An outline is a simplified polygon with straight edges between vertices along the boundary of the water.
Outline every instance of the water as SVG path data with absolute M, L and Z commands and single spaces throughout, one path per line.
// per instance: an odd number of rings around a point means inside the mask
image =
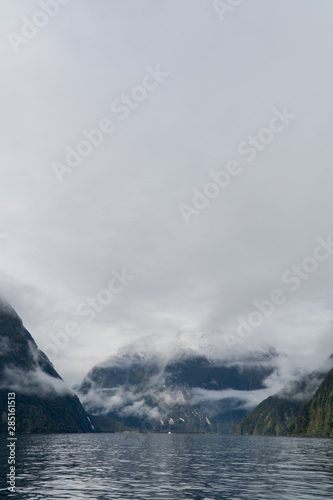
M 17 452 L 17 494 L 10 494 L 7 498 L 30 500 L 46 499 L 51 500 L 73 499 L 78 500 L 183 500 L 188 499 L 203 500 L 282 499 L 287 500 L 333 498 L 333 440 L 317 439 L 253 437 L 240 436 L 161 434 L 108 434 L 72 435 L 18 435 Z M 0 439 L 1 487 L 4 488 L 6 444 L 5 436 Z M 4 498 L 8 495 L 2 490 L 0 496 Z

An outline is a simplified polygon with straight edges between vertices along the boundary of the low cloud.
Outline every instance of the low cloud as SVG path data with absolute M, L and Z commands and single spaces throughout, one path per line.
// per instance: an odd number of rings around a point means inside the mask
M 118 387 L 114 389 L 91 390 L 85 395 L 80 397 L 81 402 L 87 411 L 99 415 L 104 415 L 113 412 L 117 412 L 122 417 L 133 417 L 153 419 L 159 419 L 161 416 L 161 410 L 156 406 L 152 407 L 147 405 L 145 398 L 148 394 L 140 393 L 136 393 L 123 387 Z
M 237 407 L 250 410 L 262 402 L 263 400 L 272 395 L 272 391 L 268 388 L 250 391 L 241 391 L 229 389 L 222 391 L 212 391 L 196 388 L 192 390 L 192 395 L 191 404 L 199 405 L 222 402 L 226 400 L 233 400 L 237 401 Z
M 5 367 L 0 385 L 0 389 L 7 389 L 21 394 L 30 395 L 36 395 L 42 397 L 71 394 L 73 393 L 66 385 L 62 379 L 49 376 L 49 375 L 38 369 L 29 371 L 24 371 L 14 367 Z
M 249 391 L 232 389 L 216 390 L 212 379 L 212 389 L 206 389 L 199 387 L 194 387 L 173 379 L 173 375 L 177 372 L 177 362 L 182 366 L 186 366 L 187 360 L 196 359 L 196 349 L 187 350 L 180 349 L 173 353 L 172 349 L 166 352 L 175 356 L 167 360 L 165 352 L 158 357 L 154 349 L 147 350 L 147 338 L 144 352 L 142 342 L 133 344 L 127 349 L 121 349 L 119 353 L 96 367 L 101 372 L 92 370 L 84 380 L 81 386 L 86 389 L 80 392 L 80 399 L 87 411 L 99 414 L 117 413 L 120 417 L 135 417 L 153 419 L 164 419 L 172 409 L 183 406 L 202 407 L 209 416 L 224 412 L 231 407 L 250 410 L 259 404 L 264 399 L 282 390 L 294 372 L 289 359 L 281 353 L 268 346 L 242 354 L 241 361 L 239 352 L 230 352 L 227 359 L 223 353 L 224 359 L 217 360 L 218 356 L 215 352 L 215 360 L 202 357 L 205 369 L 222 367 L 232 369 L 236 367 L 240 374 L 246 370 L 253 369 L 272 368 L 272 373 L 263 380 L 263 388 Z M 137 378 L 137 370 L 146 366 L 153 366 L 157 370 L 152 376 L 148 375 L 136 383 L 120 383 L 116 381 L 124 369 L 130 378 L 131 368 L 135 367 L 134 373 Z M 167 362 L 172 364 L 176 363 L 176 372 L 169 370 Z M 112 388 L 100 388 L 104 382 L 114 384 Z M 111 378 L 108 380 L 108 369 L 111 369 Z M 135 351 L 139 346 L 143 351 Z

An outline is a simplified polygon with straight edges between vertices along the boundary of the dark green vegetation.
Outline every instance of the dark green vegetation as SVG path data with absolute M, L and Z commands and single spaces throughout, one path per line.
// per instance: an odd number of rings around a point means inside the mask
M 39 350 L 31 335 L 24 327 L 21 320 L 13 309 L 7 305 L 0 302 L 0 432 L 7 432 L 8 392 L 16 392 L 16 432 L 37 432 L 41 433 L 50 432 L 91 432 L 92 428 L 88 418 L 77 396 L 66 388 L 64 383 L 44 353 Z
M 309 374 L 301 376 L 298 380 L 292 382 L 279 393 L 264 400 L 251 412 L 233 427 L 232 434 L 257 435 L 264 435 L 285 436 L 291 433 L 295 435 L 316 435 L 320 436 L 327 435 L 330 418 L 332 419 L 332 386 L 330 393 L 327 387 L 327 383 L 323 381 L 329 367 L 332 366 L 332 356 L 325 364 L 322 370 L 313 372 Z M 310 423 L 310 415 L 312 415 L 316 407 L 316 425 Z M 320 399 L 315 397 L 309 402 L 308 402 L 317 389 L 322 395 Z M 310 403 L 316 399 L 316 403 Z M 324 410 L 328 407 L 331 410 Z M 326 386 L 326 390 L 322 388 Z
M 290 435 L 297 436 L 320 437 L 333 437 L 333 369 L 331 369 L 323 381 L 320 385 L 312 399 L 305 404 L 301 410 L 296 420 L 290 429 Z
M 264 381 L 275 371 L 275 359 L 279 355 L 274 351 L 259 351 L 240 361 L 213 361 L 202 355 L 198 355 L 188 351 L 176 353 L 171 360 L 167 361 L 156 355 L 125 350 L 110 358 L 105 362 L 93 368 L 84 379 L 78 390 L 84 408 L 91 414 L 107 416 L 136 430 L 164 432 L 210 432 L 227 434 L 235 423 L 249 412 L 244 407 L 244 396 L 250 391 L 264 389 Z
M 42 398 L 36 395 L 29 395 L 23 394 L 16 390 L 16 431 L 21 432 L 44 433 L 68 433 L 91 432 L 92 428 L 78 398 L 74 395 L 59 395 L 53 394 Z M 8 390 L 4 391 L 0 390 L 0 407 L 1 415 L 0 432 L 7 432 L 7 410 L 6 412 Z
M 285 436 L 288 432 L 288 427 L 295 419 L 303 405 L 302 402 L 285 399 L 278 396 L 271 396 L 258 405 L 252 412 L 245 417 L 233 427 L 232 432 L 234 434 L 253 435 L 260 435 Z

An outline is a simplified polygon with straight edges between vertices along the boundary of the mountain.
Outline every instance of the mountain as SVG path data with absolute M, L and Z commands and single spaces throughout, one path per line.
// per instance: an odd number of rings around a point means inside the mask
M 16 412 L 16 432 L 92 432 L 92 426 L 87 415 L 78 398 L 73 392 L 69 390 L 45 354 L 39 350 L 34 340 L 30 334 L 24 327 L 22 321 L 14 310 L 1 299 L 0 307 L 0 432 L 7 432 L 8 402 L 8 392 L 15 392 Z
M 302 375 L 297 379 L 290 382 L 283 390 L 261 402 L 258 406 L 235 425 L 232 430 L 232 434 L 255 435 L 268 435 L 283 436 L 288 435 L 290 426 L 294 423 L 304 405 L 313 395 L 318 387 L 325 377 L 327 370 L 331 368 L 333 364 L 333 360 L 331 356 L 320 369 L 308 374 Z
M 92 415 L 107 416 L 132 428 L 142 430 L 190 432 L 210 432 L 229 433 L 232 426 L 248 413 L 248 395 L 253 393 L 257 394 L 266 390 L 266 381 L 276 371 L 276 362 L 282 355 L 271 348 L 246 354 L 243 358 L 227 359 L 211 358 L 189 349 L 183 349 L 173 353 L 170 359 L 166 359 L 160 354 L 136 350 L 132 345 L 121 349 L 118 353 L 92 369 L 83 380 L 78 389 L 78 393 L 85 409 Z
M 99 433 L 104 432 L 108 433 L 123 432 L 129 432 L 133 430 L 121 422 L 111 419 L 110 417 L 93 415 L 89 414 L 89 419 L 92 425 L 94 431 Z
M 296 436 L 321 437 L 333 437 L 333 368 L 332 368 L 319 386 L 312 399 L 305 404 L 301 410 L 294 423 L 290 428 L 289 435 Z
M 255 409 L 237 423 L 232 429 L 231 433 L 238 435 L 264 435 L 285 436 L 288 432 L 288 425 L 294 421 L 303 405 L 303 402 L 290 400 L 277 396 L 271 396 L 258 405 Z

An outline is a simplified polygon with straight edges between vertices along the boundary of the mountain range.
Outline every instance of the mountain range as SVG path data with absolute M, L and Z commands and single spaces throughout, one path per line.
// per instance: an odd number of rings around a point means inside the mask
M 159 354 L 139 351 L 132 345 L 124 348 L 101 364 L 93 367 L 79 386 L 77 391 L 84 407 L 91 414 L 107 416 L 138 430 L 229 433 L 233 425 L 249 412 L 249 401 L 254 397 L 260 400 L 260 394 L 266 394 L 267 388 L 266 383 L 274 374 L 278 368 L 278 361 L 283 354 L 270 347 L 227 359 L 217 358 L 211 359 L 190 349 L 176 351 L 169 360 Z
M 17 314 L 9 304 L 0 300 L 0 432 L 7 432 L 8 406 L 8 392 L 16 392 L 16 432 L 66 432 L 70 433 L 87 432 L 116 432 L 131 431 L 232 433 L 237 434 L 333 437 L 333 355 L 316 371 L 309 373 L 292 373 L 286 386 L 273 393 L 287 356 L 270 346 L 260 347 L 248 352 L 235 352 L 222 353 L 211 351 L 211 356 L 192 348 L 178 348 L 167 354 L 155 349 L 147 348 L 147 341 L 142 345 L 140 341 L 124 347 L 101 363 L 92 368 L 76 389 L 76 393 L 68 388 L 46 355 L 41 351 Z

